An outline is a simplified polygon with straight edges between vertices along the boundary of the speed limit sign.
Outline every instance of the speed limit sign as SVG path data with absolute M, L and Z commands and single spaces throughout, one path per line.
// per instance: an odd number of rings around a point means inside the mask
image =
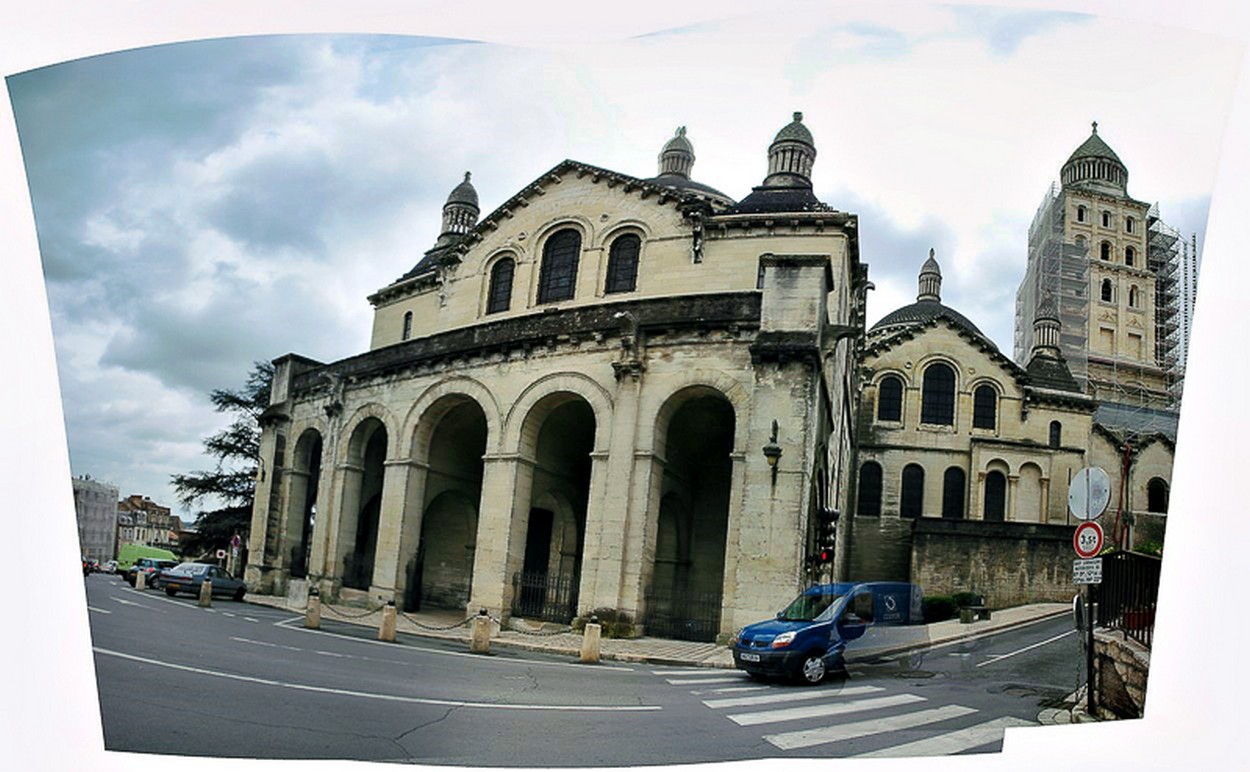
M 1095 521 L 1087 521 L 1082 523 L 1076 528 L 1073 539 L 1074 549 L 1080 558 L 1087 559 L 1096 556 L 1102 549 L 1104 541 L 1103 529 Z

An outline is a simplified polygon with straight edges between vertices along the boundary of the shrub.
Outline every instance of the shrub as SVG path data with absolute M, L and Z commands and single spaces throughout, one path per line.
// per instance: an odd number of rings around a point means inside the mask
M 1151 555 L 1157 557 L 1161 557 L 1162 549 L 1162 544 L 1155 541 L 1146 541 L 1137 547 L 1135 551 L 1148 555 Z
M 951 597 L 956 605 L 960 608 L 983 605 L 984 597 L 978 593 L 970 592 L 957 592 Z
M 576 617 L 571 624 L 574 631 L 582 632 L 591 615 L 597 617 L 601 628 L 602 636 L 606 638 L 633 638 L 638 637 L 638 633 L 630 614 L 612 608 L 599 608 L 592 611 L 590 615 Z
M 953 618 L 957 612 L 958 605 L 952 596 L 930 596 L 923 599 L 923 610 L 925 623 L 938 622 Z

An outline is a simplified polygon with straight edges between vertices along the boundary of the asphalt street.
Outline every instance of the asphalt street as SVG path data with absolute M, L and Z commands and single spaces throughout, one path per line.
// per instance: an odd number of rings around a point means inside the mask
M 894 661 L 851 666 L 848 676 L 815 687 L 753 682 L 737 671 L 612 663 L 582 665 L 566 657 L 494 647 L 490 656 L 470 655 L 463 644 L 402 635 L 396 643 L 378 642 L 372 629 L 324 619 L 322 631 L 304 630 L 301 617 L 279 609 L 223 600 L 204 610 L 190 597 L 168 598 L 160 591 L 137 592 L 115 577 L 96 575 L 85 580 L 106 748 L 110 750 L 235 757 L 356 759 L 485 766 L 608 766 L 700 762 L 789 756 L 924 755 L 998 750 L 1004 727 L 1035 725 L 1039 709 L 1060 701 L 1077 687 L 1081 665 L 1080 644 L 1064 617 L 981 638 L 933 648 L 909 669 Z

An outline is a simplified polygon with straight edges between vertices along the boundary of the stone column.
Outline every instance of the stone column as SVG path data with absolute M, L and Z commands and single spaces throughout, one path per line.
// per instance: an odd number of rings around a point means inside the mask
M 1040 477 L 1041 499 L 1040 522 L 1047 523 L 1051 521 L 1050 512 L 1050 477 Z
M 1016 508 L 1018 496 L 1018 491 L 1019 475 L 1012 475 L 1008 474 L 1007 499 L 1005 509 L 1007 515 L 1005 519 L 1011 521 L 1017 521 Z
M 371 580 L 370 595 L 383 601 L 394 601 L 399 571 L 401 538 L 411 463 L 408 459 L 387 459 L 384 464 L 384 472 L 373 575 Z
M 663 461 L 649 449 L 633 451 L 631 485 L 627 501 L 628 513 L 623 542 L 624 547 L 620 596 L 620 608 L 634 614 L 637 622 L 645 604 L 645 596 L 653 571 L 663 475 Z
M 984 506 L 986 471 L 979 471 L 977 474 L 976 483 L 973 489 L 973 500 L 969 506 L 970 519 L 975 519 L 984 520 L 985 516 Z
M 532 485 L 533 461 L 516 454 L 486 454 L 484 464 L 475 559 L 469 608 L 486 608 L 490 614 L 506 619 L 511 613 L 512 589 L 512 575 L 520 569 L 524 557 L 525 537 L 529 514 Z

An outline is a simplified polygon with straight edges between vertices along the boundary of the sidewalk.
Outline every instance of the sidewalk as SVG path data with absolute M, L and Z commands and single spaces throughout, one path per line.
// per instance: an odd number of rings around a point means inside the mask
M 731 653 L 726 645 L 643 637 L 635 639 L 602 639 L 601 658 L 607 660 L 730 669 L 734 667 Z M 993 611 L 992 619 L 963 624 L 957 619 L 926 625 L 925 647 L 972 639 L 999 632 L 1070 612 L 1070 603 L 1041 603 Z M 578 657 L 583 637 L 579 633 L 561 632 L 562 626 L 548 625 L 536 626 L 515 619 L 516 629 L 501 629 L 495 624 L 490 644 Z M 462 612 L 435 611 L 397 614 L 397 632 L 424 637 L 464 641 L 467 649 L 470 633 Z M 378 628 L 382 615 L 381 608 L 369 613 L 360 608 L 322 603 L 322 619 Z M 302 615 L 305 608 L 288 606 L 286 598 L 248 594 L 246 602 L 283 609 Z M 887 653 L 896 654 L 903 650 L 895 650 Z

